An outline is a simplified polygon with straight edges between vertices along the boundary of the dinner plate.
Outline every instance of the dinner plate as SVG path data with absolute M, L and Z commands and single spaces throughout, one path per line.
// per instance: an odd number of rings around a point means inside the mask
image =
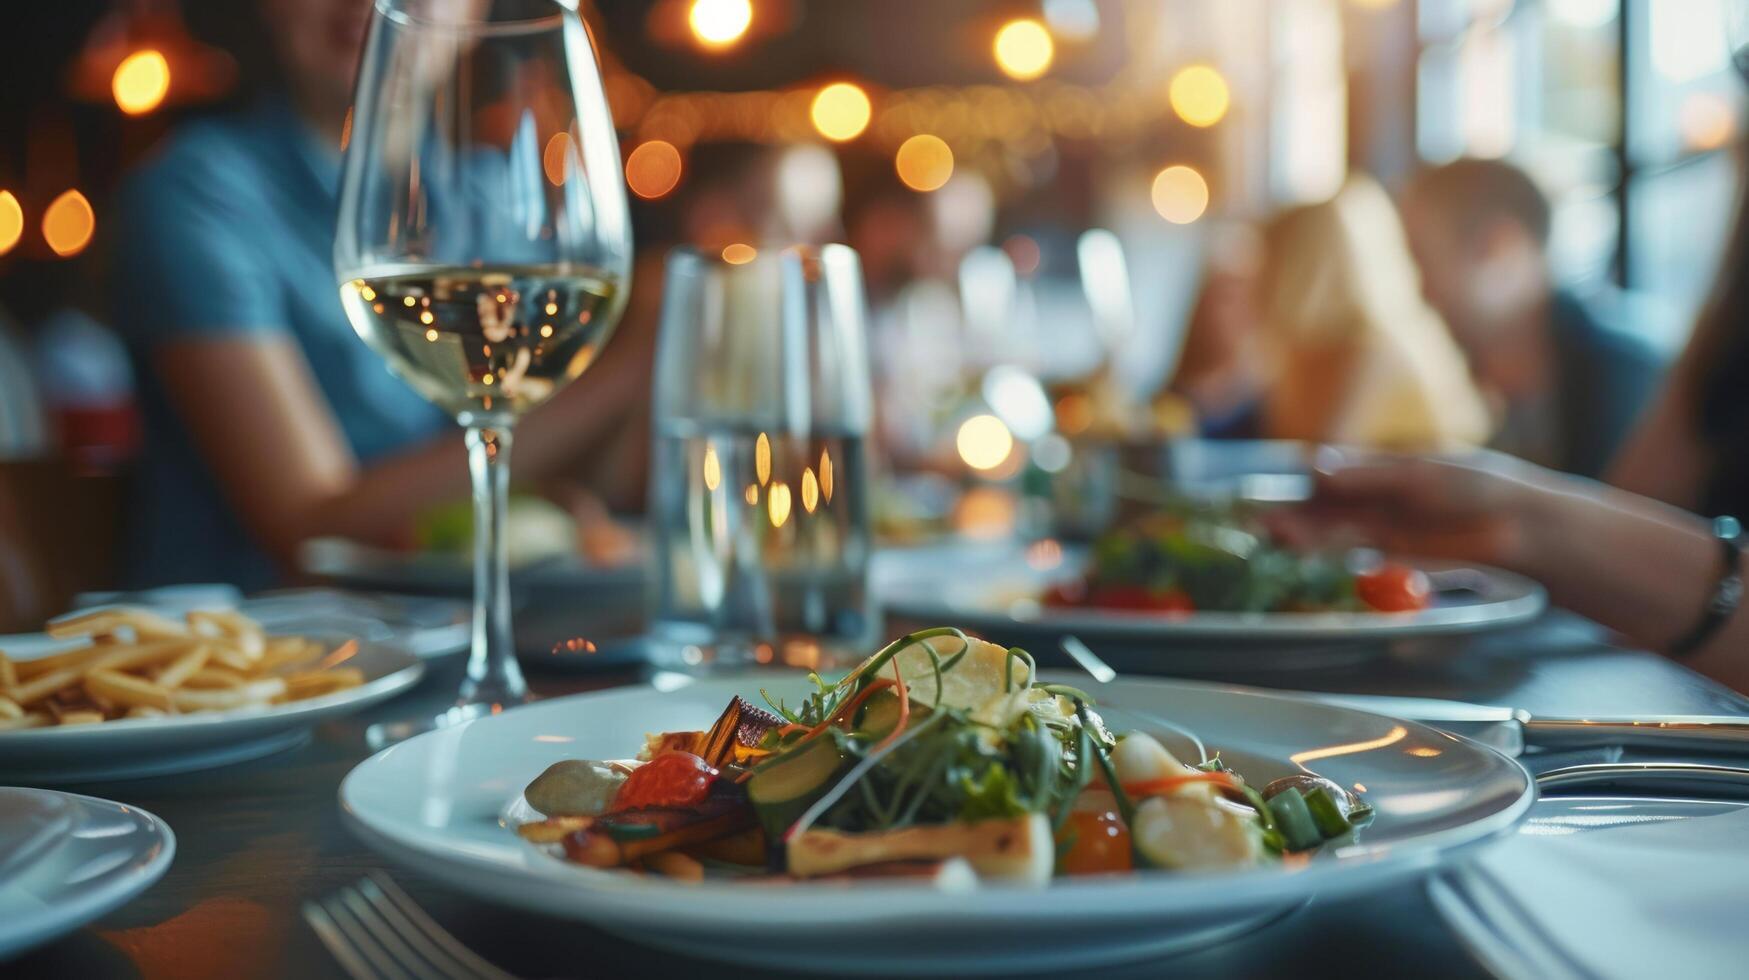
M 327 538 L 310 541 L 300 552 L 299 563 L 304 572 L 334 585 L 350 589 L 464 597 L 473 595 L 473 568 L 469 556 L 432 552 L 404 552 L 374 547 L 345 539 Z M 646 574 L 639 563 L 608 566 L 592 565 L 576 554 L 537 558 L 513 566 L 509 573 L 514 594 L 564 595 L 589 601 L 614 595 L 640 601 Z
M 174 835 L 164 821 L 138 808 L 91 797 L 37 789 L 0 787 L 0 961 L 77 929 L 125 903 L 161 878 L 176 851 Z
M 1430 608 L 1414 613 L 1349 612 L 1263 613 L 1198 612 L 1179 614 L 1043 606 L 1037 598 L 1050 585 L 1079 578 L 1086 560 L 1078 548 L 959 547 L 886 552 L 877 561 L 872 584 L 887 614 L 927 623 L 953 623 L 969 629 L 1006 635 L 1072 633 L 1089 642 L 1168 644 L 1178 641 L 1221 647 L 1294 643 L 1353 644 L 1495 630 L 1533 620 L 1547 608 L 1546 592 L 1538 583 L 1517 574 L 1480 565 L 1420 560 L 1408 562 L 1429 574 L 1435 590 Z M 1180 652 L 1167 645 L 1153 648 L 1159 660 L 1169 660 Z
M 706 728 L 733 695 L 799 698 L 810 684 L 790 674 L 689 679 L 546 701 L 416 738 L 377 754 L 354 769 L 339 789 L 343 812 L 358 836 L 387 856 L 482 899 L 582 921 L 648 945 L 763 966 L 829 973 L 970 973 L 1059 970 L 1141 959 L 1259 928 L 1313 897 L 1375 889 L 1428 872 L 1515 828 L 1536 796 L 1531 779 L 1517 763 L 1489 749 L 1417 724 L 1309 701 L 1273 697 L 1240 689 L 1126 679 L 1089 688 L 1114 729 L 1149 728 L 1183 750 L 1162 719 L 1190 729 L 1256 784 L 1306 769 L 1362 790 L 1378 814 L 1356 842 L 1304 863 L 1206 874 L 1153 872 L 1059 880 L 1041 888 L 988 883 L 968 892 L 897 882 L 814 883 L 762 886 L 721 880 L 693 884 L 571 865 L 521 840 L 510 827 L 527 782 L 561 758 L 621 758 L 641 748 L 645 733 Z M 1061 678 L 1087 688 L 1085 677 Z
M 424 663 L 398 647 L 364 641 L 347 664 L 361 669 L 366 681 L 357 687 L 279 705 L 228 711 L 197 712 L 160 718 L 118 720 L 88 725 L 0 731 L 0 781 L 31 785 L 58 785 L 170 774 L 214 767 L 252 759 L 301 744 L 319 722 L 358 711 L 412 687 L 424 673 Z M 9 638 L 0 648 L 22 661 L 65 649 L 68 644 L 37 635 Z

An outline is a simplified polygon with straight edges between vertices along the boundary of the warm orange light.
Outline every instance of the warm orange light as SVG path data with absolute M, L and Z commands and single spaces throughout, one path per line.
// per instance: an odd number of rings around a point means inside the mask
M 744 498 L 747 504 L 754 507 L 758 504 L 760 491 L 758 484 L 748 484 L 744 491 Z
M 542 157 L 543 170 L 549 182 L 555 186 L 562 186 L 567 179 L 571 149 L 571 138 L 567 132 L 561 131 L 553 134 L 546 145 Z
M 1026 18 L 1011 21 L 1002 26 L 995 36 L 993 50 L 998 67 L 1007 75 L 1017 80 L 1025 81 L 1038 78 L 1048 70 L 1054 57 L 1054 44 L 1047 29 L 1038 20 Z
M 10 191 L 0 191 L 0 255 L 6 254 L 16 245 L 22 236 L 23 226 L 23 213 L 20 203 Z
M 702 477 L 707 489 L 714 492 L 721 484 L 721 470 L 720 461 L 714 446 L 707 446 L 702 461 Z
M 1226 81 L 1219 71 L 1208 65 L 1192 65 L 1179 70 L 1171 80 L 1168 91 L 1169 101 L 1175 113 L 1185 122 L 1195 127 L 1207 127 L 1215 125 L 1226 115 L 1230 105 L 1230 92 Z
M 1152 184 L 1151 197 L 1154 208 L 1167 221 L 1177 224 L 1189 224 L 1201 217 L 1206 210 L 1210 199 L 1209 187 L 1200 173 L 1188 166 L 1174 165 L 1165 168 L 1158 173 Z
M 819 500 L 819 487 L 817 479 L 811 467 L 804 467 L 800 486 L 803 506 L 805 511 L 811 514 L 816 510 Z
M 833 497 L 834 479 L 834 471 L 832 461 L 828 450 L 822 449 L 819 478 L 821 492 L 824 500 L 829 503 Z
M 757 256 L 757 250 L 748 244 L 742 243 L 733 243 L 724 247 L 721 254 L 723 261 L 733 265 L 741 265 L 753 261 Z
M 768 502 L 768 514 L 771 525 L 775 528 L 780 528 L 788 521 L 792 506 L 790 489 L 784 482 L 779 481 L 772 484 L 769 491 Z
M 701 44 L 708 48 L 723 48 L 731 45 L 742 37 L 749 28 L 753 14 L 750 0 L 694 0 L 689 11 L 689 25 L 694 35 Z
M 641 198 L 656 199 L 668 194 L 679 182 L 682 172 L 682 161 L 679 151 L 673 144 L 660 140 L 653 140 L 641 144 L 632 151 L 626 162 L 626 179 L 631 190 Z
M 117 67 L 112 77 L 112 92 L 117 105 L 125 114 L 136 115 L 148 113 L 159 106 L 167 95 L 171 81 L 169 66 L 163 54 L 156 50 L 146 49 L 128 55 Z
M 1014 447 L 1014 440 L 1008 427 L 998 418 L 988 414 L 973 416 L 962 423 L 957 432 L 956 445 L 959 454 L 966 464 L 977 470 L 991 470 L 997 468 L 1008 458 Z
M 1736 109 L 1730 99 L 1716 92 L 1697 91 L 1687 96 L 1678 110 L 1679 130 L 1687 146 L 1692 150 L 1701 151 L 1717 149 L 1729 143 L 1736 133 Z
M 95 219 L 91 204 L 78 190 L 68 190 L 54 199 L 45 211 L 42 221 L 42 233 L 51 250 L 58 256 L 67 257 L 77 254 L 88 245 L 94 233 Z
M 771 471 L 771 449 L 768 437 L 763 431 L 757 436 L 755 450 L 755 465 L 756 475 L 759 485 L 763 485 L 769 482 Z
M 919 134 L 909 138 L 899 147 L 895 159 L 895 168 L 902 182 L 911 189 L 922 192 L 933 191 L 943 186 L 953 174 L 954 158 L 950 147 L 941 138 L 928 134 Z
M 855 84 L 847 82 L 836 82 L 823 87 L 813 99 L 810 110 L 810 118 L 816 130 L 829 139 L 841 142 L 853 139 L 865 130 L 872 116 L 872 104 L 864 90 Z

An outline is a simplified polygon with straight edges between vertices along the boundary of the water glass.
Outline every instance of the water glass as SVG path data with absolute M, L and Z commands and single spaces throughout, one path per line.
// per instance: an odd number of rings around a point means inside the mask
M 732 245 L 727 258 L 688 249 L 675 250 L 667 264 L 653 398 L 653 449 L 649 509 L 653 546 L 652 635 L 658 651 L 671 652 L 688 665 L 778 662 L 812 669 L 861 659 L 879 636 L 867 584 L 871 545 L 865 438 L 872 418 L 862 283 L 858 256 L 846 245 L 755 251 Z

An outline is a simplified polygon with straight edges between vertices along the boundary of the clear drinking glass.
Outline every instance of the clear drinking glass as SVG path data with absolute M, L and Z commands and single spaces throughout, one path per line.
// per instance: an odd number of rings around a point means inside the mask
M 512 649 L 504 526 L 511 438 L 516 418 L 583 372 L 606 342 L 622 311 L 633 251 L 619 153 L 592 43 L 573 0 L 377 0 L 356 86 L 343 170 L 335 262 L 343 305 L 356 331 L 401 376 L 465 427 L 474 497 L 475 577 L 472 650 L 456 707 L 437 725 L 526 701 L 529 695 Z
M 649 505 L 654 567 L 652 633 L 659 650 L 678 651 L 687 664 L 785 663 L 812 668 L 862 657 L 879 632 L 867 585 L 870 545 L 865 444 L 872 416 L 860 266 L 855 251 L 843 245 L 753 252 L 745 246 L 730 246 L 733 262 L 684 248 L 671 254 L 667 265 L 654 394 L 654 440 Z

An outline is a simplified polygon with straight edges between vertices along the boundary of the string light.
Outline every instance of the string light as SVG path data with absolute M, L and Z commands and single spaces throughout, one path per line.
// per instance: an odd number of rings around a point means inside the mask
M 998 67 L 1011 78 L 1022 81 L 1033 80 L 1043 75 L 1049 68 L 1054 57 L 1054 44 L 1048 31 L 1039 21 L 1028 18 L 1009 21 L 1001 27 L 995 36 L 993 50 Z
M 959 427 L 956 437 L 956 447 L 963 461 L 974 469 L 991 470 L 1001 466 L 1013 450 L 1014 442 L 1012 434 L 1004 423 L 993 415 L 984 414 L 971 417 Z
M 947 183 L 954 170 L 954 157 L 950 147 L 939 137 L 929 134 L 918 134 L 904 141 L 898 149 L 895 159 L 895 168 L 902 182 L 911 189 L 922 192 L 934 191 Z
M 862 88 L 850 82 L 836 82 L 822 88 L 811 103 L 810 118 L 816 130 L 828 139 L 840 142 L 854 139 L 866 129 L 872 116 L 872 103 Z
M 662 140 L 651 140 L 638 145 L 628 157 L 625 168 L 628 185 L 635 194 L 646 199 L 657 199 L 671 192 L 679 182 L 683 167 L 678 149 L 672 144 Z
M 750 0 L 694 0 L 689 11 L 688 22 L 694 37 L 706 48 L 719 49 L 730 46 L 744 36 L 750 26 L 753 14 Z
M 722 248 L 721 257 L 727 263 L 733 265 L 741 265 L 753 261 L 757 256 L 757 249 L 745 243 L 732 243 Z
M 59 257 L 70 257 L 79 253 L 89 244 L 95 230 L 95 219 L 92 207 L 83 194 L 76 190 L 68 190 L 54 199 L 45 211 L 42 221 L 42 233 L 51 250 Z
M 21 239 L 23 228 L 23 214 L 21 206 L 16 197 L 9 191 L 0 190 L 0 256 L 8 253 Z
M 131 53 L 119 63 L 112 77 L 111 88 L 117 106 L 126 114 L 139 115 L 151 112 L 162 103 L 170 87 L 170 70 L 167 60 L 161 52 L 151 49 Z
M 1164 219 L 1175 224 L 1189 224 L 1201 217 L 1206 210 L 1210 197 L 1209 187 L 1201 174 L 1189 166 L 1175 165 L 1164 168 L 1157 174 L 1152 184 L 1151 197 L 1154 208 Z
M 1185 122 L 1196 127 L 1204 128 L 1216 125 L 1226 114 L 1230 105 L 1230 93 L 1226 81 L 1219 71 L 1209 65 L 1189 65 L 1178 71 L 1170 81 L 1168 93 L 1170 103 L 1175 113 Z
M 571 140 L 568 132 L 560 131 L 554 133 L 547 143 L 542 156 L 543 170 L 548 181 L 555 186 L 561 186 L 566 182 L 571 148 Z

